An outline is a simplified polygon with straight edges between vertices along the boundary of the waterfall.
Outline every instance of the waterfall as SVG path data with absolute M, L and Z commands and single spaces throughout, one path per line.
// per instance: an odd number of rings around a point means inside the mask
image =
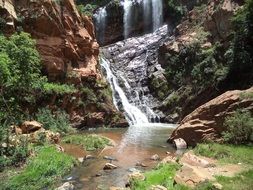
M 152 0 L 152 13 L 153 31 L 154 31 L 160 27 L 162 26 L 163 20 L 163 0 Z
M 123 20 L 124 24 L 124 37 L 125 39 L 129 37 L 130 32 L 132 25 L 132 8 L 133 2 L 130 0 L 125 0 L 121 3 L 123 3 L 124 12 L 124 16 Z
M 118 103 L 121 103 L 123 107 L 124 111 L 124 113 L 129 124 L 131 125 L 149 123 L 148 120 L 148 119 L 146 116 L 140 109 L 133 105 L 129 103 L 129 101 L 121 87 L 119 85 L 117 79 L 113 73 L 110 67 L 109 61 L 103 58 L 100 58 L 100 64 L 105 71 L 106 71 L 107 79 L 110 85 L 113 92 L 113 100 L 114 104 L 119 111 L 119 108 Z
M 106 27 L 106 20 L 107 14 L 106 7 L 101 7 L 103 8 L 99 8 L 97 12 L 95 13 L 94 18 L 95 16 L 96 25 L 97 37 L 99 42 L 102 43 L 104 42 L 105 31 Z
M 151 10 L 152 12 L 151 5 L 151 0 L 143 0 L 142 2 L 143 10 L 143 14 L 144 26 L 144 30 L 145 32 L 150 31 L 150 29 L 152 25 L 151 20 L 152 22 L 152 17 Z

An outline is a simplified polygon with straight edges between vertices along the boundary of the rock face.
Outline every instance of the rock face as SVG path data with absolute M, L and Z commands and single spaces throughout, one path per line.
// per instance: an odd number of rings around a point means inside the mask
M 59 2 L 50 0 L 34 1 L 23 0 L 21 1 L 15 1 L 15 8 L 18 15 L 23 18 L 22 25 L 25 31 L 31 34 L 34 39 L 36 39 L 37 44 L 37 48 L 42 58 L 44 68 L 50 80 L 56 80 L 64 78 L 66 74 L 70 74 L 73 72 L 82 76 L 80 77 L 99 77 L 99 73 L 96 68 L 99 48 L 94 35 L 94 28 L 92 22 L 88 17 L 79 15 L 73 0 L 64 0 Z
M 197 143 L 202 142 L 206 140 L 219 141 L 221 134 L 225 129 L 223 126 L 223 123 L 226 117 L 230 115 L 236 110 L 242 108 L 246 109 L 253 112 L 253 99 L 248 98 L 245 99 L 241 97 L 243 93 L 253 93 L 253 88 L 250 89 L 242 91 L 236 90 L 227 92 L 199 107 L 183 119 L 178 127 L 173 132 L 169 140 L 170 142 L 178 138 L 182 138 L 186 141 L 188 145 L 193 146 Z
M 124 118 L 123 114 L 119 113 L 114 106 L 110 94 L 106 92 L 109 90 L 104 78 L 102 78 L 98 67 L 98 61 L 99 47 L 95 37 L 94 27 L 91 18 L 78 13 L 74 0 L 63 0 L 59 1 L 51 0 L 34 1 L 28 0 L 8 0 L 4 1 L 0 1 L 0 17 L 5 19 L 6 23 L 4 30 L 6 34 L 10 34 L 22 27 L 24 31 L 30 33 L 32 37 L 36 42 L 37 49 L 41 56 L 43 68 L 42 73 L 48 76 L 49 81 L 72 84 L 79 89 L 76 93 L 64 95 L 60 97 L 56 94 L 52 95 L 50 102 L 43 102 L 42 105 L 49 105 L 50 108 L 57 109 L 60 107 L 66 111 L 71 117 L 72 122 L 74 127 L 91 127 L 107 125 L 114 126 L 126 126 L 127 124 Z M 61 102 L 60 105 L 56 102 Z

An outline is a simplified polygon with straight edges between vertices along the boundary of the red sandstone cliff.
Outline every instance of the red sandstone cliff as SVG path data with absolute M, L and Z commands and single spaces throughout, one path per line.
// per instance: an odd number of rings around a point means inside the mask
M 104 125 L 117 126 L 117 125 L 126 126 L 126 122 L 122 114 L 118 112 L 113 105 L 112 100 L 106 92 L 108 88 L 97 67 L 98 61 L 99 47 L 95 37 L 93 24 L 91 19 L 85 15 L 80 15 L 73 0 L 20 0 L 0 0 L 0 17 L 6 21 L 5 34 L 9 35 L 21 28 L 26 32 L 30 33 L 33 39 L 35 39 L 37 48 L 41 56 L 43 68 L 43 73 L 48 76 L 49 81 L 65 82 L 74 84 L 79 89 L 78 93 L 68 95 L 61 97 L 62 103 L 57 105 L 64 109 L 70 114 L 73 121 L 79 126 L 87 126 L 92 127 Z M 51 102 L 46 104 L 56 107 L 57 95 L 53 95 Z M 90 96 L 95 97 L 96 100 L 90 100 Z M 86 88 L 86 92 L 82 92 L 82 88 Z

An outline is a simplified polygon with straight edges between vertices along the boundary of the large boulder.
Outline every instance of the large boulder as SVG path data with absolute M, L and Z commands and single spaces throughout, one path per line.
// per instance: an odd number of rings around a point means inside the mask
M 253 112 L 253 98 L 242 98 L 243 94 L 253 93 L 253 87 L 249 89 L 241 91 L 239 90 L 229 91 L 223 94 L 201 106 L 196 109 L 191 113 L 185 117 L 177 128 L 173 132 L 168 141 L 171 142 L 175 139 L 181 138 L 185 140 L 189 146 L 193 146 L 197 143 L 209 140 L 215 141 L 219 141 L 221 137 L 221 134 L 225 129 L 223 125 L 225 118 L 230 115 L 236 110 L 241 108 L 246 109 Z
M 21 128 L 23 134 L 26 134 L 34 132 L 42 128 L 42 124 L 36 121 L 25 121 L 25 123 L 24 121 L 20 127 L 20 130 Z

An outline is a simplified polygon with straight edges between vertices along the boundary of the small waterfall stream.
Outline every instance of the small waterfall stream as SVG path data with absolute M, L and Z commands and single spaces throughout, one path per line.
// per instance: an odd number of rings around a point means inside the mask
M 129 37 L 130 32 L 132 25 L 132 4 L 133 6 L 132 2 L 133 4 L 132 0 L 125 0 L 123 1 L 124 15 L 123 19 L 124 25 L 124 37 L 125 39 Z
M 121 87 L 119 85 L 117 79 L 110 68 L 109 62 L 104 58 L 101 58 L 100 61 L 100 65 L 105 69 L 107 77 L 107 79 L 110 84 L 111 88 L 113 92 L 113 98 L 114 104 L 119 111 L 119 108 L 118 104 L 121 103 L 122 103 L 123 109 L 125 113 L 126 118 L 129 124 L 132 125 L 148 123 L 148 119 L 144 113 L 139 109 L 135 106 L 129 103 L 128 99 L 125 94 Z
M 162 26 L 163 20 L 163 1 L 161 0 L 152 0 L 152 15 L 153 31 L 154 31 L 160 27 Z
M 94 17 L 96 21 L 96 31 L 99 31 L 96 33 L 98 33 L 97 37 L 99 42 L 102 43 L 104 42 L 105 33 L 106 25 L 107 20 L 106 22 L 107 14 L 106 7 L 101 7 L 101 9 L 100 7 L 94 16 Z

